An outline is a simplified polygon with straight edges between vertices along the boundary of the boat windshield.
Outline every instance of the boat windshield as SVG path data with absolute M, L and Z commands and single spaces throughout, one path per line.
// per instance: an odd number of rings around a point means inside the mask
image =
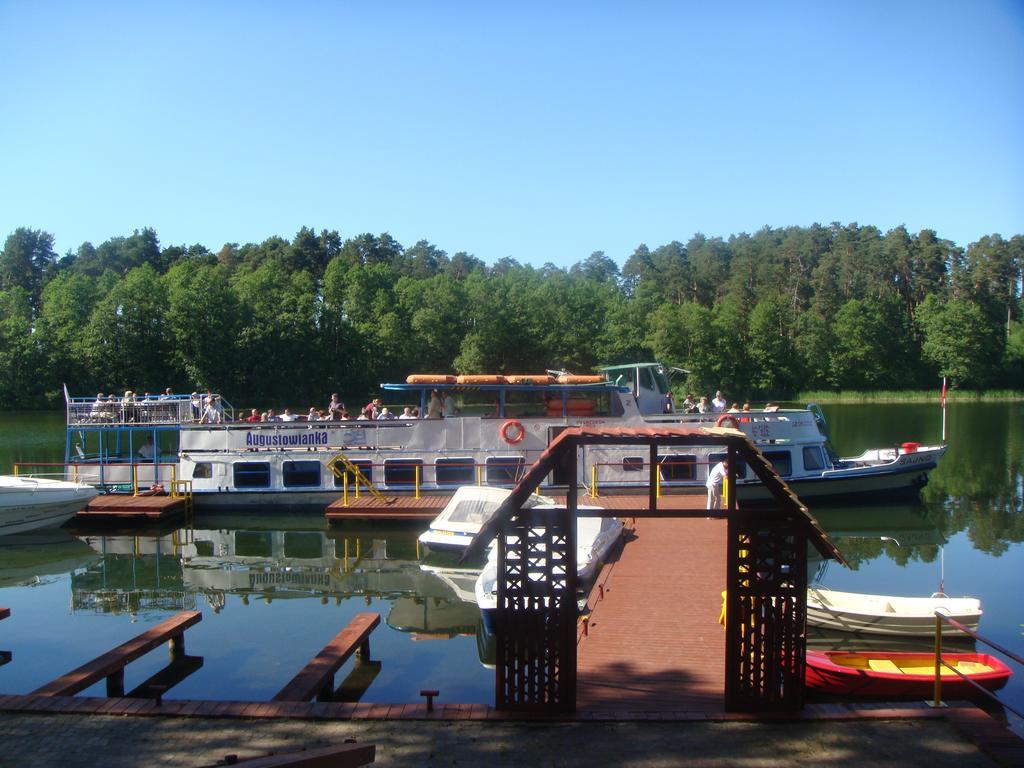
M 457 499 L 446 509 L 440 522 L 451 525 L 481 526 L 490 519 L 505 499 L 491 498 L 473 498 Z M 531 508 L 539 505 L 552 503 L 553 499 L 533 494 L 523 504 L 523 508 Z

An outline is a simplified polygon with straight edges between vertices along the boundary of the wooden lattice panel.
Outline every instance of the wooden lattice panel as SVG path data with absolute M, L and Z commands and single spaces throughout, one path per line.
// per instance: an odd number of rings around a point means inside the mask
M 739 513 L 729 519 L 729 599 L 727 607 L 726 668 L 726 707 L 732 710 L 800 709 L 803 704 L 805 661 L 806 555 L 807 538 L 795 521 Z
M 575 522 L 566 509 L 550 510 L 526 509 L 504 524 L 498 539 L 498 592 L 495 618 L 497 663 L 496 705 L 500 708 L 518 710 L 572 711 L 575 707 L 577 590 L 576 565 Z

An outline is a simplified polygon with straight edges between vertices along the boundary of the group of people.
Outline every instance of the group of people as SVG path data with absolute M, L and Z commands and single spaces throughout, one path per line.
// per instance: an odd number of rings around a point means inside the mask
M 733 402 L 730 406 L 723 396 L 722 392 L 718 390 L 710 402 L 707 396 L 701 396 L 699 400 L 694 400 L 693 393 L 688 393 L 681 406 L 682 412 L 687 414 L 728 413 L 751 413 L 751 407 L 749 403 L 744 403 L 741 408 L 738 402 Z M 768 402 L 764 408 L 763 412 L 773 412 L 778 410 L 778 406 Z

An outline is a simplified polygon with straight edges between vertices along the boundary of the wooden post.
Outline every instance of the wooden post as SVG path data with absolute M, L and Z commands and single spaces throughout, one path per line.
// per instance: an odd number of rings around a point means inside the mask
M 124 668 L 122 667 L 106 677 L 106 694 L 108 698 L 124 697 Z

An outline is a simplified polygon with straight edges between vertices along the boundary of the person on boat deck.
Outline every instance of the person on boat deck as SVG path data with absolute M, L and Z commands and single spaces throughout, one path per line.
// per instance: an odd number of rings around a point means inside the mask
M 375 398 L 362 409 L 362 413 L 368 418 L 366 419 L 374 420 L 379 416 L 381 407 L 381 401 L 379 398 Z
M 721 508 L 723 484 L 728 474 L 729 464 L 728 458 L 721 461 L 710 470 L 706 483 L 707 491 L 707 504 L 706 509 L 710 510 Z
M 728 413 L 739 413 L 740 409 L 738 403 L 733 403 L 728 410 Z
M 701 397 L 697 407 L 697 412 L 703 414 L 712 412 L 712 407 L 709 402 L 707 395 Z
M 260 422 L 261 418 L 260 414 L 256 408 L 251 408 L 250 415 L 246 418 L 246 422 L 251 423 L 256 423 Z
M 206 400 L 205 407 L 199 421 L 202 423 L 217 424 L 222 423 L 223 419 L 222 413 L 216 406 L 212 397 L 207 395 Z
M 147 437 L 146 442 L 142 445 L 138 451 L 138 456 L 144 461 L 153 461 L 155 457 L 155 448 L 152 437 Z
M 377 417 L 377 420 L 392 420 L 396 418 L 395 414 L 388 409 L 387 407 L 383 407 Z
M 764 409 L 764 412 L 775 412 L 779 410 L 779 406 L 771 403 L 767 403 Z
M 341 411 L 345 410 L 345 405 L 340 400 L 338 393 L 332 393 L 330 403 L 328 404 L 326 412 L 329 419 L 333 420 L 337 418 L 336 414 L 340 413 Z
M 442 402 L 438 390 L 434 389 L 431 394 L 430 400 L 428 406 L 427 418 L 434 419 L 441 418 Z
M 697 403 L 694 399 L 694 395 L 691 393 L 687 393 L 686 397 L 680 406 L 683 413 L 698 413 L 698 408 Z
M 162 400 L 172 399 L 173 397 L 172 389 L 169 387 L 165 389 L 164 394 L 160 395 L 159 399 Z
M 453 418 L 456 414 L 455 402 L 450 392 L 446 391 L 443 398 L 442 407 L 442 416 L 445 418 Z
M 724 412 L 728 406 L 727 402 L 724 398 L 720 390 L 716 392 L 714 399 L 711 402 L 713 412 L 718 413 Z
M 403 408 L 403 413 L 397 418 L 402 419 L 413 419 L 417 418 L 412 412 L 412 408 L 408 406 Z
M 95 400 L 90 409 L 90 416 L 94 418 L 103 417 L 107 407 L 107 403 L 103 393 L 98 393 Z
M 192 392 L 190 398 L 190 405 L 192 410 L 193 418 L 198 421 L 201 416 L 203 411 L 203 406 L 201 401 L 197 392 Z
M 283 422 L 292 422 L 297 420 L 298 416 L 291 412 L 290 408 L 286 407 L 283 413 L 280 415 L 279 420 Z
M 308 421 L 317 421 L 321 419 L 321 415 L 315 407 L 311 406 L 307 414 L 306 419 Z
M 751 408 L 749 403 L 744 403 L 742 410 L 745 413 L 750 412 Z

